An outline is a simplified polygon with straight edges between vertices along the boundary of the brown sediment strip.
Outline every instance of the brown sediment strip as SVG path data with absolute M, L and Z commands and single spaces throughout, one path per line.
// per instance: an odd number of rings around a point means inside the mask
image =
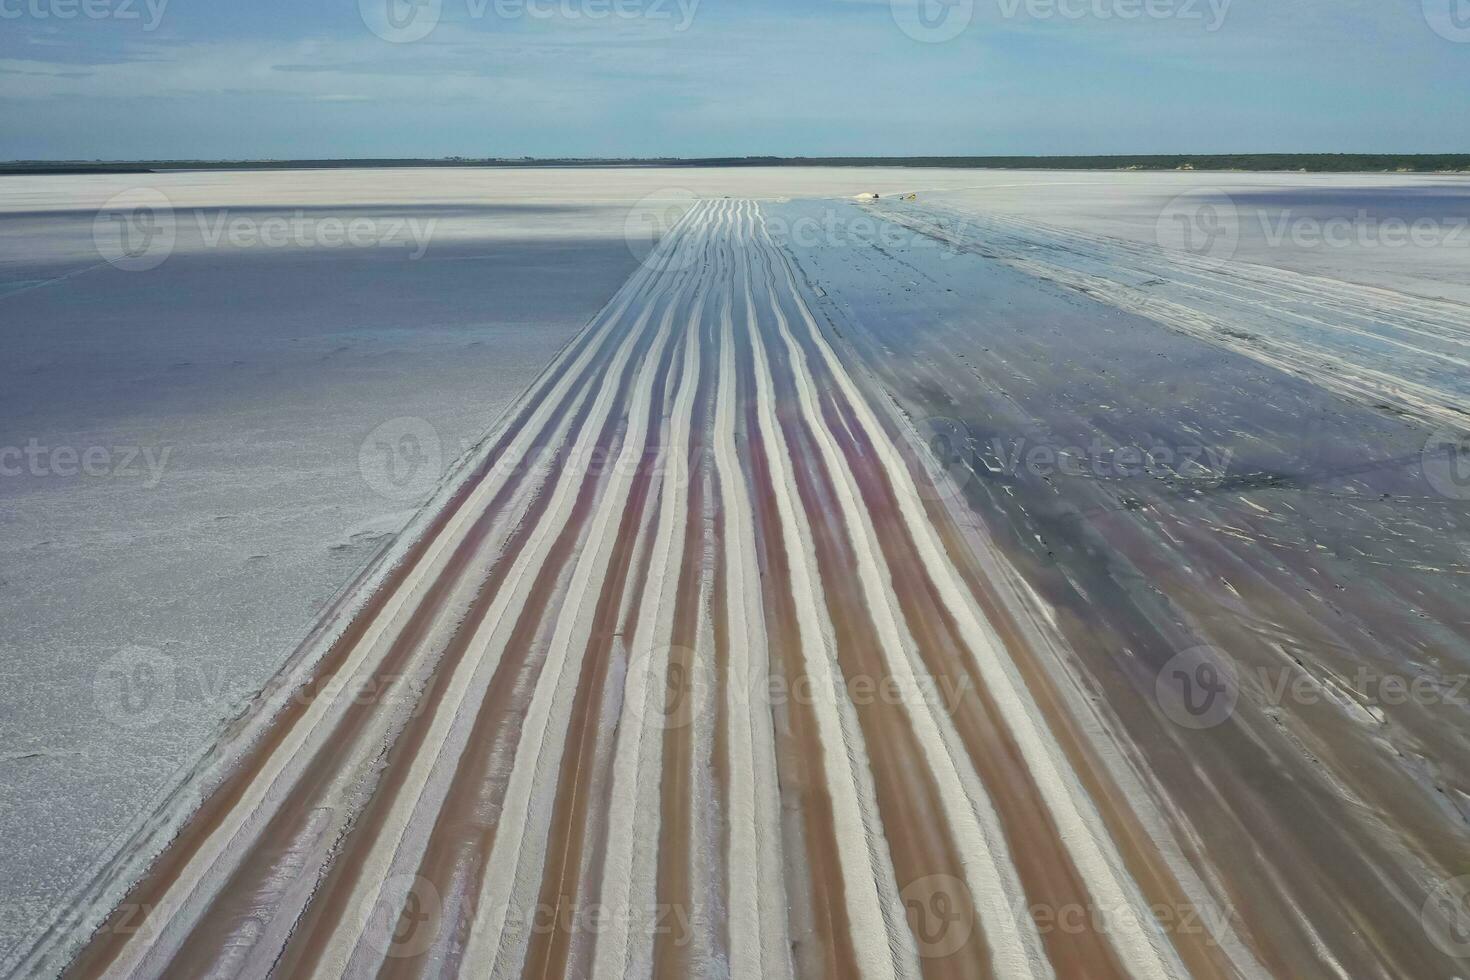
M 613 754 L 616 744 L 623 691 L 613 680 L 626 680 L 625 672 L 607 680 L 604 673 L 600 718 L 586 717 L 581 709 L 572 709 L 572 737 L 591 738 L 597 756 L 590 766 L 578 758 L 579 783 L 571 789 L 577 806 L 567 813 L 565 777 L 559 786 L 543 876 L 542 907 L 555 906 L 550 929 L 536 932 L 532 937 L 523 976 L 591 976 L 599 927 L 583 928 L 583 917 L 576 916 L 581 895 L 598 902 L 607 850 L 611 803 Z M 661 422 L 663 402 L 675 399 L 677 355 L 671 350 L 669 359 L 661 365 L 653 383 L 659 398 L 651 402 L 646 435 L 648 466 L 634 506 L 625 515 L 611 567 L 622 582 L 606 611 L 608 640 L 636 636 L 652 558 L 651 538 L 641 532 L 657 526 L 663 504 L 653 473 L 668 473 L 667 459 L 657 437 Z M 610 663 L 615 655 L 627 669 L 631 657 L 623 643 L 609 645 L 603 654 L 591 650 L 588 656 L 604 656 Z M 687 301 L 684 291 L 670 298 L 676 309 Z M 640 520 L 647 499 L 652 508 L 649 521 Z M 701 241 L 707 256 L 710 244 L 707 231 Z M 558 868 L 556 855 L 559 848 L 567 852 Z M 572 908 L 572 919 L 560 912 L 564 908 Z M 635 668 L 639 651 L 630 653 Z M 626 533 L 627 549 L 620 545 Z
M 591 944 L 577 941 L 584 925 L 578 897 L 589 894 L 583 874 L 583 850 L 604 836 L 605 820 L 593 825 L 593 806 L 606 803 L 593 794 L 597 784 L 606 784 L 611 763 L 612 733 L 600 730 L 597 723 L 605 716 L 604 699 L 614 693 L 607 689 L 608 673 L 616 650 L 614 641 L 636 633 L 639 602 L 632 603 L 626 623 L 617 621 L 630 585 L 640 594 L 647 587 L 646 572 L 630 580 L 644 513 L 656 472 L 668 470 L 658 437 L 663 409 L 661 398 L 652 401 L 646 423 L 646 450 L 632 484 L 610 560 L 611 573 L 599 596 L 591 639 L 584 656 L 569 728 L 567 754 L 561 765 L 538 906 L 550 913 L 540 928 L 533 930 L 522 974 L 526 979 L 589 975 Z M 672 347 L 655 380 L 655 391 L 664 392 L 674 359 Z M 601 847 L 590 857 L 600 865 Z
M 731 780 L 729 732 L 729 701 L 725 695 L 732 681 L 730 674 L 730 652 L 729 587 L 726 548 L 725 502 L 719 478 L 713 466 L 704 467 L 710 499 L 710 548 L 713 564 L 709 609 L 713 649 L 713 663 L 709 676 L 713 678 L 712 718 L 713 736 L 707 763 L 711 772 L 711 812 L 699 816 L 711 838 L 719 841 L 711 871 L 715 878 L 706 892 L 711 901 L 718 901 L 721 907 L 710 911 L 716 933 L 710 937 L 710 947 L 726 965 L 730 959 L 730 939 L 727 916 L 730 876 L 728 870 Z M 718 317 L 711 317 L 709 349 L 716 354 L 710 369 L 712 378 L 717 379 L 724 345 L 714 339 L 722 335 Z M 704 458 L 713 459 L 713 439 L 711 435 L 711 448 Z M 711 406 L 710 415 L 714 420 L 716 410 Z M 706 760 L 695 759 L 696 767 Z M 733 253 L 730 273 L 733 279 Z
M 673 924 L 690 921 L 694 895 L 691 879 L 692 763 L 692 722 L 693 700 L 697 695 L 690 675 L 696 668 L 693 646 L 697 641 L 703 538 L 702 515 L 692 508 L 697 499 L 702 507 L 703 490 L 692 487 L 686 521 L 686 538 L 676 600 L 662 714 L 665 721 L 663 767 L 660 785 L 661 810 L 657 876 L 660 914 L 654 939 L 654 977 L 679 978 L 690 976 L 690 937 Z
M 320 943 L 329 937 L 356 900 L 354 893 L 363 866 L 357 858 L 372 847 L 406 780 L 411 761 L 416 757 L 448 692 L 448 686 L 513 563 L 503 557 L 491 566 L 486 578 L 435 666 L 415 716 L 396 740 L 385 759 L 383 779 L 337 855 L 280 960 L 281 969 L 308 971 L 316 967 L 322 948 Z M 522 549 L 546 513 L 556 481 L 540 489 L 516 523 L 502 548 L 502 555 L 515 555 Z M 564 455 L 591 412 L 593 398 L 583 400 L 571 422 L 567 443 L 557 451 L 556 480 L 575 478 Z M 332 748 L 340 744 L 333 738 L 327 745 Z
M 385 960 L 379 975 L 382 979 L 441 974 L 458 968 L 466 940 L 480 912 L 477 906 L 489 853 L 494 846 L 501 808 L 510 773 L 509 768 L 496 762 L 513 757 L 521 726 L 544 661 L 541 637 L 552 619 L 547 613 L 557 585 L 577 547 L 602 481 L 588 478 L 580 492 L 564 529 L 560 532 L 540 570 L 506 645 L 506 659 L 499 665 L 477 714 L 470 736 L 440 810 L 417 874 L 437 886 L 444 900 L 446 919 L 436 944 L 421 956 Z M 614 409 L 596 443 L 602 453 L 610 455 L 615 436 L 625 428 L 626 420 Z M 631 359 L 615 403 L 624 405 L 631 379 L 637 376 L 638 359 Z M 668 373 L 675 345 L 668 344 L 659 366 L 660 377 Z
M 322 946 L 349 908 L 361 868 L 358 857 L 372 847 L 442 703 L 447 685 L 512 564 L 502 558 L 493 564 L 468 613 L 434 667 L 426 697 L 389 752 L 384 776 L 339 852 L 282 957 L 282 964 L 315 967 Z M 343 762 L 341 746 L 351 739 L 376 704 L 354 703 L 356 727 L 339 726 L 318 752 L 307 772 L 297 781 L 267 832 L 261 836 L 257 849 L 289 833 L 273 824 L 307 812 Z M 450 569 L 457 580 L 525 476 L 520 466 L 455 552 Z M 422 639 L 442 603 L 437 596 L 432 604 L 426 596 L 378 669 L 391 678 Z M 543 485 L 513 528 L 500 554 L 517 554 L 544 514 L 552 493 Z M 244 858 L 224 894 L 250 894 L 256 878 L 269 879 L 270 863 Z M 214 923 L 202 922 L 188 942 L 202 950 L 230 948 L 227 918 Z M 568 431 L 575 434 L 589 416 L 593 399 L 584 397 Z M 558 479 L 568 478 L 567 467 L 581 464 L 564 458 L 565 445 L 558 448 Z M 569 392 L 548 423 L 553 432 L 576 392 Z M 624 393 L 632 382 L 627 374 L 619 382 Z M 192 957 L 181 952 L 175 959 L 191 963 Z
M 502 463 L 501 455 L 538 406 L 528 394 L 521 398 L 513 420 L 503 427 L 482 463 L 462 483 L 312 668 L 310 674 L 266 727 L 259 740 L 242 755 L 86 945 L 69 964 L 64 976 L 75 978 L 101 977 L 137 934 L 150 932 L 150 917 L 179 876 L 242 799 L 243 795 L 314 701 L 322 695 L 387 604 L 494 467 Z M 618 333 L 603 322 L 605 311 L 597 316 L 544 375 L 526 390 L 555 385 L 590 343 L 615 341 Z M 440 599 L 450 584 L 441 577 L 431 588 L 431 595 Z M 585 368 L 583 374 L 597 370 L 595 361 Z M 564 400 L 557 411 L 566 409 Z
M 589 768 L 589 785 L 577 796 L 584 806 L 570 816 L 566 830 L 557 830 L 553 824 L 552 845 L 561 832 L 583 853 L 580 876 L 570 877 L 578 865 L 568 860 L 568 896 L 596 896 L 606 855 L 607 813 L 609 802 L 614 726 L 597 733 L 602 737 L 594 743 L 595 757 Z M 635 634 L 652 556 L 651 548 L 642 546 L 635 532 L 622 606 L 626 613 L 620 622 L 614 609 L 613 629 L 607 631 L 605 655 L 609 672 L 615 663 L 627 668 L 628 654 L 622 639 Z M 597 934 L 595 930 L 559 930 L 548 935 L 553 951 L 543 955 L 550 959 L 560 957 L 562 967 L 550 975 L 582 977 L 592 976 L 592 955 Z M 622 691 L 609 676 L 603 678 L 601 720 L 616 720 L 621 709 Z M 642 492 L 650 508 L 648 524 L 657 522 L 662 504 L 658 496 L 647 486 Z M 540 930 L 532 936 L 532 950 L 542 937 Z M 559 915 L 552 923 L 559 927 L 566 919 Z M 603 630 L 594 631 L 594 640 L 602 638 Z M 589 650 L 589 656 L 596 655 L 596 645 Z M 558 942 L 566 947 L 564 952 L 556 949 Z M 558 807 L 563 792 L 558 788 Z M 522 974 L 534 976 L 528 968 Z
M 932 492 L 924 502 L 928 518 L 939 533 L 947 553 L 1015 663 L 1076 774 L 1095 804 L 1129 871 L 1138 884 L 1146 902 L 1154 909 L 1189 912 L 1195 908 L 1167 867 L 1156 846 L 1086 740 L 1044 668 L 1036 661 L 1024 634 L 995 590 L 980 570 L 937 492 Z M 1204 929 L 1187 933 L 1173 930 L 1168 935 L 1193 977 L 1232 977 L 1236 973 L 1212 935 Z M 1057 865 L 1053 863 L 1027 871 L 1026 847 L 1018 843 L 1012 847 L 1020 873 L 1035 876 L 1038 870 L 1057 883 Z M 1059 976 L 1067 976 L 1062 967 L 1069 961 L 1080 962 L 1091 977 L 1097 961 L 1072 959 L 1076 954 L 1054 949 L 1054 938 L 1044 935 L 1050 955 L 1066 957 L 1057 964 Z M 1004 819 L 1005 810 L 1019 802 L 1004 793 L 994 793 L 995 804 Z M 977 678 L 972 689 L 982 696 L 984 711 L 979 717 L 994 716 L 989 700 Z M 995 757 L 977 756 L 977 764 L 1005 762 L 1006 756 Z M 863 433 L 848 409 L 844 417 L 851 419 L 850 432 Z M 920 486 L 933 490 L 922 472 L 913 475 Z M 1109 958 L 1122 977 L 1128 975 L 1115 956 Z M 1129 910 L 1097 910 L 1126 916 Z M 943 619 L 947 631 L 953 627 L 947 615 Z M 904 437 L 895 432 L 890 436 L 896 443 Z M 1083 940 L 1088 930 L 1071 937 Z M 1063 867 L 1076 872 L 1069 860 Z M 968 746 L 974 734 L 964 736 Z M 1035 901 L 1028 883 L 1028 898 Z M 870 445 L 864 437 L 863 451 Z
M 731 958 L 728 913 L 730 902 L 729 848 L 731 833 L 731 752 L 729 726 L 730 645 L 729 594 L 724 488 L 714 462 L 721 362 L 725 354 L 723 318 L 728 311 L 733 315 L 736 244 L 741 224 L 740 207 L 736 207 L 730 228 L 720 242 L 725 258 L 725 271 L 718 277 L 707 322 L 709 332 L 702 349 L 708 353 L 707 376 L 709 380 L 708 427 L 695 433 L 702 449 L 690 461 L 690 474 L 702 471 L 705 484 L 709 542 L 708 559 L 711 565 L 708 611 L 713 661 L 705 675 L 711 679 L 710 706 L 712 736 L 707 757 L 697 757 L 692 761 L 696 771 L 708 767 L 709 809 L 695 813 L 696 834 L 717 844 L 709 855 L 711 880 L 704 883 L 703 900 L 710 904 L 704 920 L 713 932 L 705 938 L 716 963 L 709 966 L 710 972 L 728 971 Z
M 705 823 L 719 842 L 712 871 L 716 878 L 709 890 L 711 897 L 721 902 L 721 907 L 711 911 L 716 934 L 710 937 L 710 946 L 727 965 L 730 959 L 730 937 L 727 917 L 724 913 L 730 902 L 730 876 L 729 872 L 731 771 L 729 735 L 729 704 L 724 694 L 732 682 L 730 674 L 730 629 L 728 589 L 728 573 L 725 561 L 719 559 L 714 564 L 710 602 L 714 662 L 711 673 L 716 694 L 713 703 L 713 739 L 708 763 L 711 771 L 711 800 L 712 812 L 702 815 Z M 722 556 L 726 546 L 726 527 L 723 498 L 717 481 L 712 481 L 713 523 L 711 533 L 714 555 Z
M 846 980 L 863 975 L 851 941 L 842 874 L 835 841 L 832 802 L 828 793 L 820 739 L 812 707 L 801 699 L 777 699 L 772 706 L 778 778 L 784 818 L 783 822 L 792 955 L 798 976 Z M 741 343 L 737 317 L 737 395 L 742 411 L 755 526 L 758 566 L 766 571 L 762 581 L 772 679 L 788 691 L 806 689 L 794 600 L 784 583 L 791 582 L 784 538 L 774 498 L 775 491 L 766 454 L 765 435 L 758 420 L 753 356 L 749 342 Z
M 576 845 L 585 851 L 580 878 L 575 880 L 573 895 L 598 896 L 606 856 L 608 825 L 606 814 L 610 808 L 612 754 L 615 744 L 616 721 L 621 711 L 623 690 L 614 685 L 603 692 L 604 701 L 602 717 L 609 725 L 597 747 L 598 755 L 593 768 L 593 784 L 586 793 L 587 811 L 579 817 L 574 815 L 572 828 L 582 828 Z M 652 559 L 652 550 L 646 539 L 641 544 L 635 535 L 621 621 L 614 619 L 616 630 L 608 646 L 609 668 L 615 659 L 626 670 L 629 657 L 623 639 L 635 635 Z M 564 936 L 552 936 L 553 942 L 559 939 L 568 945 L 561 976 L 590 978 L 597 933 L 573 932 Z M 650 486 L 645 491 L 651 508 L 646 526 L 657 526 L 663 502 Z
M 628 504 L 616 538 L 610 568 L 612 573 L 598 598 L 592 634 L 582 662 L 568 736 L 567 755 L 560 769 L 538 910 L 548 911 L 532 934 L 522 975 L 527 978 L 566 977 L 574 938 L 583 920 L 579 902 L 584 847 L 595 835 L 591 820 L 595 785 L 610 766 L 610 741 L 597 725 L 605 715 L 604 699 L 614 693 L 607 690 L 608 673 L 615 655 L 615 644 L 624 635 L 618 625 L 618 614 L 633 562 L 633 555 L 651 482 L 649 470 L 658 463 L 645 456 L 631 487 Z
M 788 909 L 780 849 L 783 828 L 794 821 L 789 811 L 782 811 L 777 791 L 776 740 L 769 708 L 758 692 L 769 688 L 770 669 L 747 470 L 742 463 L 743 432 L 738 391 L 737 330 L 745 332 L 735 317 L 735 255 L 745 242 L 751 201 L 738 206 L 731 236 L 731 278 L 718 310 L 719 357 L 713 441 L 716 463 L 711 469 L 714 571 L 710 601 L 715 667 L 714 732 L 710 747 L 711 801 L 701 834 L 718 849 L 709 858 L 715 882 L 705 893 L 716 914 L 714 943 L 725 975 L 742 980 L 764 975 L 772 980 L 792 976 L 791 944 L 786 941 Z
M 845 406 L 837 404 L 838 394 L 829 388 L 823 408 L 871 513 L 891 518 L 875 521 L 875 530 L 894 581 L 894 591 L 922 661 L 944 699 L 952 721 L 988 793 L 1006 836 L 1012 860 L 1026 894 L 1017 897 L 1013 911 L 1017 918 L 1034 915 L 1048 958 L 1060 977 L 1128 977 L 1105 934 L 1097 929 L 1088 891 L 1009 731 L 998 723 L 999 711 L 965 650 L 956 625 L 918 557 L 898 513 L 891 489 L 859 420 Z M 1057 917 L 1083 911 L 1079 927 L 1056 927 Z
M 694 682 L 694 672 L 703 668 L 695 661 L 705 568 L 704 555 L 709 544 L 705 519 L 708 437 L 713 417 L 712 402 L 719 349 L 708 337 L 701 343 L 686 471 L 690 482 L 664 694 L 662 775 L 660 783 L 661 812 L 657 878 L 658 910 L 654 943 L 654 977 L 677 980 L 707 972 L 693 966 L 691 954 L 694 939 L 684 928 L 695 923 L 698 898 L 693 880 L 693 831 L 694 729 L 695 700 L 703 695 Z M 696 304 L 696 330 L 706 332 L 718 319 L 706 313 L 703 296 Z M 717 261 L 705 275 L 719 274 L 725 268 Z
M 791 459 L 807 461 L 807 465 L 794 467 L 797 489 L 810 524 L 818 568 L 835 637 L 837 658 L 863 734 L 879 812 L 900 891 L 934 876 L 948 876 L 957 884 L 944 890 L 945 900 L 959 905 L 951 911 L 969 923 L 978 919 L 968 890 L 958 884 L 964 879 L 963 860 L 943 818 L 944 808 L 927 759 L 913 731 L 904 706 L 884 694 L 894 685 L 860 586 L 851 572 L 857 565 L 848 534 L 862 532 L 844 527 L 829 475 L 821 468 L 819 451 L 797 408 L 797 395 L 790 373 L 799 368 L 784 356 L 784 345 L 773 328 L 768 328 L 767 350 L 780 354 L 771 358 L 777 393 L 776 409 Z M 922 975 L 933 978 L 978 978 L 991 976 L 991 959 L 985 935 L 975 928 L 956 950 L 940 942 L 930 947 L 925 936 L 917 936 Z M 896 519 L 881 512 L 874 513 L 875 524 Z
M 246 897 L 262 894 L 282 873 L 298 878 L 307 868 L 290 870 L 265 857 L 274 853 L 280 861 L 297 850 L 293 842 L 307 830 L 307 817 L 329 802 L 324 796 L 349 755 L 342 750 L 359 736 L 378 706 L 368 697 L 354 701 L 278 807 L 272 820 L 244 855 L 222 891 L 222 900 L 210 905 L 172 960 L 205 976 L 212 971 L 213 956 L 239 956 L 238 927 L 273 911 L 242 903 Z M 346 852 L 336 854 L 326 881 L 313 897 L 304 922 L 295 929 L 284 958 L 288 963 L 303 954 L 312 964 L 319 949 L 312 940 L 325 938 L 347 907 L 360 867 L 351 855 L 372 845 L 376 830 L 405 779 L 407 764 L 390 764 L 413 756 L 428 730 L 448 680 L 509 567 L 509 562 L 496 561 L 467 618 L 434 668 L 428 710 L 420 710 L 394 742 L 382 783 L 375 789 L 370 805 L 372 813 L 348 838 Z M 399 677 L 406 661 L 425 641 L 429 629 L 525 477 L 521 466 L 455 549 L 442 575 L 417 607 L 373 674 L 386 680 Z M 550 495 L 544 489 L 533 498 L 526 518 L 513 528 L 504 550 L 513 555 L 522 545 L 545 510 Z M 586 419 L 591 400 L 579 407 L 575 425 Z
M 604 745 L 600 745 L 595 794 L 597 813 L 589 815 L 582 820 L 583 835 L 580 844 L 587 852 L 582 876 L 577 885 L 578 895 L 598 896 L 606 859 L 608 827 L 607 814 L 611 807 L 613 738 L 609 737 Z M 636 562 L 632 571 L 624 605 L 624 618 L 618 624 L 618 640 L 635 635 L 653 556 L 649 540 L 636 549 Z M 596 936 L 574 935 L 563 976 L 586 977 L 592 975 Z M 622 709 L 623 690 L 615 687 L 605 693 L 607 700 L 604 718 L 609 719 L 609 736 L 616 731 L 616 721 Z M 656 526 L 660 518 L 662 502 L 654 493 L 651 497 L 648 526 Z M 626 670 L 628 661 L 628 650 L 619 642 L 615 652 Z M 589 792 L 589 801 L 595 797 Z
M 1009 731 L 998 722 L 999 711 L 973 664 L 950 613 L 923 564 L 899 512 L 894 491 L 880 463 L 869 434 L 837 388 L 821 356 L 803 329 L 792 331 L 821 394 L 823 416 L 859 488 L 893 584 L 893 591 L 917 650 L 988 793 L 1001 824 L 1025 894 L 1014 896 L 1012 912 L 1018 920 L 1037 910 L 1038 927 L 1048 958 L 1061 976 L 1124 977 L 1128 975 L 1105 935 L 1096 928 L 1089 893 Z M 1080 927 L 1055 928 L 1051 921 L 1064 913 L 1085 912 Z

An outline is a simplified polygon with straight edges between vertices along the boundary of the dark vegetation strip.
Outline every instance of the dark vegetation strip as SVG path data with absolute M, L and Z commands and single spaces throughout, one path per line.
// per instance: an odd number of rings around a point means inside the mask
M 492 158 L 449 157 L 436 159 L 388 158 L 289 160 L 38 161 L 0 161 L 0 175 L 55 174 L 142 173 L 172 170 L 291 169 L 335 169 L 417 167 L 690 167 L 793 166 L 1096 170 L 1147 170 L 1362 172 L 1470 172 L 1470 154 L 1245 153 L 1208 155 L 1184 154 L 1035 156 L 817 157 L 754 156 L 714 158 Z

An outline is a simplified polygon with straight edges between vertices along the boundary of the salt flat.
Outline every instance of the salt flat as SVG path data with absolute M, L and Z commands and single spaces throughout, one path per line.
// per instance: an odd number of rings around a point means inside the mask
M 10 944 L 43 918 L 282 664 L 330 600 L 407 521 L 445 473 L 638 264 L 622 238 L 626 208 L 464 202 L 448 210 L 408 213 L 444 225 L 416 260 L 412 242 L 387 247 L 205 246 L 187 206 L 210 204 L 205 219 L 289 220 L 298 206 L 328 207 L 348 220 L 370 214 L 375 229 L 408 214 L 393 202 L 393 176 L 363 197 L 337 190 L 341 178 L 313 173 L 296 196 L 239 176 L 171 177 L 163 182 L 179 207 L 179 225 L 196 233 L 156 268 L 132 272 L 104 263 L 92 238 L 95 209 L 123 184 L 16 180 L 0 185 L 4 280 L 33 285 L 0 297 L 0 445 L 45 452 L 0 479 L 4 588 L 0 592 L 4 672 L 25 679 L 0 693 L 5 881 L 0 936 Z M 163 716 L 109 723 L 94 687 L 103 666 L 134 649 L 149 650 L 167 676 Z M 423 441 L 413 456 L 385 462 L 380 447 L 406 437 Z M 106 457 L 90 476 L 69 456 L 95 447 Z
M 52 913 L 62 920 L 25 969 L 55 973 L 135 883 L 158 929 L 99 932 L 78 973 L 124 962 L 151 976 L 171 963 L 369 969 L 383 952 L 354 914 L 407 874 L 435 882 L 438 898 L 685 908 L 693 946 L 671 946 L 631 923 L 603 938 L 477 918 L 463 947 L 442 933 L 397 965 L 407 974 L 445 955 L 496 972 L 629 963 L 767 976 L 861 963 L 865 972 L 1020 975 L 1082 962 L 1123 975 L 1315 975 L 1330 955 L 1390 972 L 1437 967 L 1436 949 L 1411 936 L 1413 908 L 1372 905 L 1375 875 L 1418 900 L 1464 836 L 1454 705 L 1239 713 L 1211 736 L 1182 733 L 1150 690 L 1169 654 L 1216 642 L 1252 669 L 1293 657 L 1318 684 L 1340 684 L 1357 664 L 1449 678 L 1464 670 L 1465 638 L 1451 611 L 1465 559 L 1465 504 L 1429 485 L 1424 442 L 1463 405 L 1462 377 L 1440 363 L 1460 356 L 1464 178 L 818 169 L 546 169 L 208 173 L 6 179 L 0 186 L 0 446 L 21 450 L 22 472 L 2 477 L 4 669 L 17 679 L 1 696 L 5 936 L 18 957 Z M 974 479 L 1008 446 L 1049 446 L 1061 442 L 1214 448 L 1225 465 L 1120 480 Z M 1332 870 L 1388 933 L 1372 942 L 1301 892 L 1319 871 L 1277 860 L 1285 884 L 1232 883 L 1227 844 L 1244 827 L 1278 841 L 1359 849 Z M 1169 904 L 1209 915 L 1205 933 L 1094 928 L 1059 935 L 1006 919 L 1008 903 L 1040 895 L 1048 906 Z M 903 926 L 909 887 L 940 874 L 978 926 L 938 961 Z M 636 441 L 689 448 L 693 475 L 536 467 L 557 446 L 637 452 Z M 792 709 L 719 701 L 734 668 L 800 681 L 834 671 L 849 695 Z M 1307 233 L 1361 204 L 1375 219 L 1434 220 L 1438 238 L 1323 247 Z M 120 253 L 97 213 L 120 195 L 167 218 L 168 254 Z M 1322 786 L 1301 799 L 1284 789 L 1245 815 L 1193 803 L 1248 793 L 1231 775 L 1258 744 L 1272 744 L 1271 778 Z M 628 636 L 662 674 L 683 678 L 688 725 L 640 721 L 622 698 L 646 696 Z M 526 816 L 472 866 L 454 865 L 470 823 L 436 819 L 512 804 Z M 395 696 L 291 698 L 296 682 L 345 663 Z M 963 468 L 934 476 L 921 447 L 936 417 L 964 432 Z M 864 705 L 850 687 L 860 676 L 890 678 L 928 696 Z M 1276 342 L 1269 357 L 1198 329 L 1179 309 Z M 1352 388 L 1313 374 L 1304 352 L 1379 371 Z M 1376 836 L 1320 800 L 1335 794 L 1390 816 Z M 234 779 L 261 808 L 198 799 Z M 940 489 L 910 499 L 895 452 Z M 981 700 L 935 701 L 947 680 L 977 684 Z M 234 719 L 295 652 L 293 667 L 236 727 Z M 790 787 L 821 784 L 828 807 L 797 805 Z M 788 810 L 778 845 L 749 821 Z M 1315 299 L 1280 292 L 1286 275 L 1312 278 Z M 160 851 L 182 870 L 136 882 Z M 1305 834 L 1316 805 L 1339 836 Z M 823 895 L 844 896 L 842 918 L 825 919 Z M 1353 460 L 1409 460 L 1359 473 Z M 1222 212 L 1236 232 L 1217 250 Z

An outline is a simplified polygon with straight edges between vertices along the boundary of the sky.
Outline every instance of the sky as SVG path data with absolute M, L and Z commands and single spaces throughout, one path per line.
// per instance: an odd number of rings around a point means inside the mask
M 1272 152 L 1470 152 L 1470 0 L 0 0 L 0 159 L 185 159 L 410 157 L 1034 154 Z

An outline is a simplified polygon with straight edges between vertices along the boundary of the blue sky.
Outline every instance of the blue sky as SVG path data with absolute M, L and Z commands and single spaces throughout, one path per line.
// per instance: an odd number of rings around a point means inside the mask
M 414 0 L 116 0 L 0 0 L 0 159 L 422 156 L 876 155 L 1245 151 L 1470 152 L 1470 0 Z

